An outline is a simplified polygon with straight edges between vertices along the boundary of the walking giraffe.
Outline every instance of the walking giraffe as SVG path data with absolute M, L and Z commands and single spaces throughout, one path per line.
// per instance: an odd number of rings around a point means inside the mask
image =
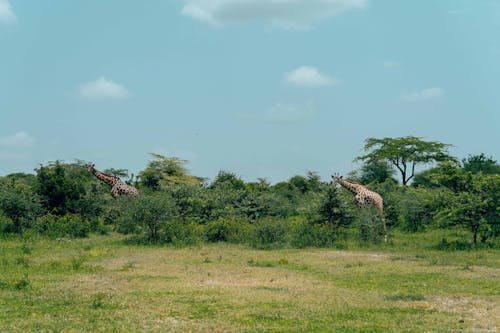
M 89 162 L 87 165 L 87 169 L 93 173 L 97 178 L 112 187 L 111 191 L 111 195 L 115 198 L 123 194 L 131 195 L 136 197 L 138 195 L 138 191 L 136 188 L 125 183 L 119 178 L 115 176 L 104 173 L 100 171 L 95 168 L 94 164 Z
M 332 175 L 333 183 L 334 184 L 338 183 L 343 187 L 347 189 L 354 194 L 354 198 L 356 202 L 359 207 L 363 207 L 367 204 L 372 205 L 376 208 L 379 215 L 382 221 L 384 233 L 384 239 L 387 243 L 387 232 L 385 219 L 383 209 L 383 200 L 380 194 L 370 190 L 358 183 L 348 180 L 343 179 L 343 177 L 338 175 Z

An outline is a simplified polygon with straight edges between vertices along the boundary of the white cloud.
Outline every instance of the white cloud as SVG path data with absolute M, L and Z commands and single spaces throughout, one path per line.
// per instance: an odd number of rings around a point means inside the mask
M 433 87 L 425 89 L 418 91 L 403 94 L 403 99 L 407 101 L 412 102 L 424 101 L 434 99 L 441 97 L 444 93 L 443 89 L 439 87 Z
M 16 15 L 15 15 L 10 6 L 9 0 L 0 0 L 0 23 L 9 24 L 15 22 L 17 19 Z
M 104 77 L 101 77 L 96 80 L 86 83 L 79 87 L 78 92 L 79 96 L 83 98 L 90 99 L 124 99 L 129 98 L 131 94 L 123 86 L 112 81 Z
M 184 0 L 185 4 L 182 9 L 183 14 L 212 25 L 225 25 L 233 23 L 256 21 L 268 22 L 286 28 L 304 28 L 323 19 L 335 16 L 345 11 L 352 9 L 361 9 L 367 6 L 369 0 Z
M 314 116 L 316 112 L 314 108 L 311 103 L 310 103 L 304 107 L 299 107 L 295 105 L 279 102 L 278 101 L 275 105 L 269 108 L 264 118 L 264 121 L 270 123 L 297 123 L 305 121 L 310 119 Z
M 383 66 L 384 68 L 391 69 L 399 68 L 402 65 L 399 62 L 395 61 L 384 61 Z
M 302 66 L 294 70 L 285 74 L 285 81 L 290 84 L 301 86 L 306 86 L 310 87 L 317 86 L 323 86 L 330 85 L 338 83 L 338 80 L 321 73 L 317 68 L 309 66 Z
M 461 15 L 465 14 L 470 11 L 469 10 L 468 8 L 454 8 L 456 9 L 451 9 L 447 11 L 448 14 L 453 15 Z
M 24 131 L 20 131 L 16 133 L 5 137 L 0 137 L 0 147 L 9 148 L 27 148 L 32 147 L 34 143 L 34 139 Z

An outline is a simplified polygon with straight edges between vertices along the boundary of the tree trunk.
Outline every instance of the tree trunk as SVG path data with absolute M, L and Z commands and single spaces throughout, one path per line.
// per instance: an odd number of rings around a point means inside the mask
M 472 235 L 474 247 L 475 246 L 477 245 L 477 237 L 479 226 L 478 224 L 471 224 Z

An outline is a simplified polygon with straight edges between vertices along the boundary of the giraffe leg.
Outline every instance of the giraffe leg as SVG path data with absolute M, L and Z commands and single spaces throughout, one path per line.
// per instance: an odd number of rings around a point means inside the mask
M 387 234 L 387 230 L 385 218 L 382 211 L 381 213 L 380 211 L 380 216 L 382 221 L 384 233 L 384 240 L 387 244 L 388 237 Z
M 114 186 L 111 191 L 111 195 L 115 198 L 119 196 L 119 188 L 116 186 Z

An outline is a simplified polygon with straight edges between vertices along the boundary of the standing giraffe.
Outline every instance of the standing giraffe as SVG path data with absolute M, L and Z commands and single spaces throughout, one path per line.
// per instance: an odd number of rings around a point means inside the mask
M 90 171 L 100 180 L 112 187 L 111 191 L 111 195 L 115 198 L 123 194 L 131 195 L 136 197 L 138 195 L 138 191 L 136 188 L 125 183 L 119 178 L 115 176 L 104 173 L 100 171 L 95 168 L 94 164 L 88 162 L 87 167 L 88 171 Z
M 350 180 L 344 180 L 342 176 L 336 175 L 332 175 L 333 185 L 337 183 L 344 187 L 354 194 L 354 198 L 356 202 L 359 207 L 363 207 L 367 204 L 373 205 L 376 209 L 381 219 L 383 224 L 384 234 L 384 239 L 387 243 L 387 235 L 386 224 L 383 209 L 383 200 L 380 194 L 370 190 L 358 183 L 354 182 Z

